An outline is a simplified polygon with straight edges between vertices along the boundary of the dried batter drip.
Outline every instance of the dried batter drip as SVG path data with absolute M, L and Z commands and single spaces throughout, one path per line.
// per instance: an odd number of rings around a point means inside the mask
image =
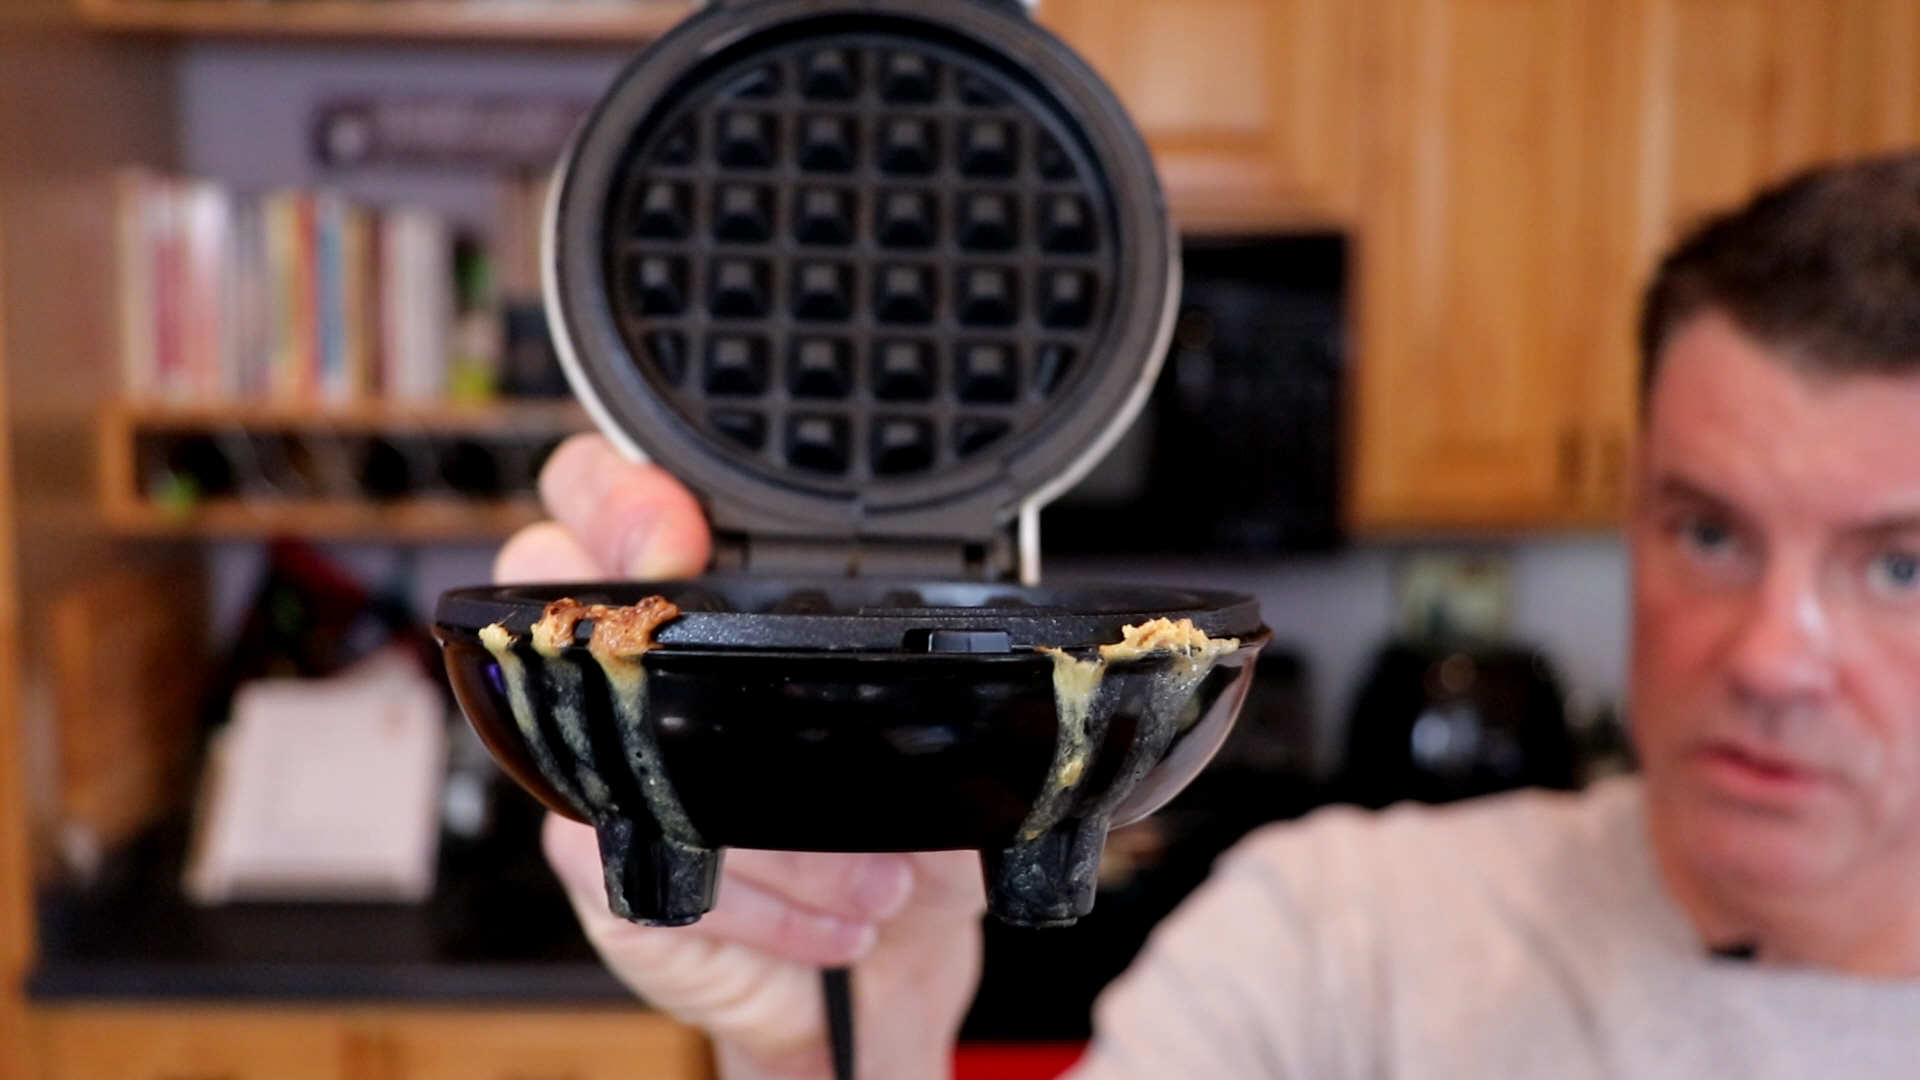
M 1135 743 L 1158 746 L 1171 738 L 1177 707 L 1218 659 L 1240 647 L 1238 638 L 1213 639 L 1185 618 L 1176 621 L 1162 617 L 1122 628 L 1122 641 L 1100 646 L 1096 658 L 1080 659 L 1057 647 L 1041 650 L 1053 658 L 1057 722 L 1056 748 L 1044 785 L 1017 835 L 1021 842 L 1033 841 L 1063 820 L 1088 769 L 1105 727 L 1105 717 L 1095 717 L 1094 704 L 1108 667 L 1167 652 L 1175 662 L 1156 678 L 1150 714 L 1142 719 L 1143 728 Z
M 481 639 L 501 662 L 515 719 L 544 774 L 565 792 L 579 791 L 587 806 L 605 806 L 612 796 L 600 769 L 620 766 L 632 771 L 653 819 L 667 838 L 695 847 L 701 843 L 665 773 L 656 740 L 646 718 L 644 653 L 656 647 L 653 632 L 680 614 L 678 606 L 657 594 L 630 605 L 585 604 L 568 597 L 550 602 L 530 631 L 531 646 L 542 659 L 545 686 L 544 703 L 558 732 L 577 763 L 574 777 L 562 775 L 555 755 L 538 736 L 533 696 L 524 665 L 509 647 L 514 638 L 498 623 L 483 629 Z M 564 658 L 582 620 L 593 622 L 587 649 L 607 676 L 615 722 L 626 761 L 621 766 L 596 760 L 589 731 L 583 677 L 578 665 Z
M 580 776 L 566 774 L 539 728 L 532 686 L 525 662 L 512 648 L 516 638 L 502 623 L 494 623 L 483 628 L 477 636 L 500 665 L 511 715 L 537 770 L 578 813 L 585 817 L 590 809 L 590 797 L 601 792 L 598 783 L 583 783 Z
M 1053 661 L 1057 721 L 1056 747 L 1043 788 L 1017 834 L 1021 841 L 1032 841 L 1061 820 L 1092 758 L 1096 734 L 1092 729 L 1092 706 L 1106 668 L 1105 659 L 1079 659 L 1060 649 L 1045 649 Z
M 1122 642 L 1100 646 L 1100 654 L 1107 662 L 1118 662 L 1138 658 L 1161 650 L 1184 656 L 1206 655 L 1213 659 L 1237 649 L 1240 643 L 1238 638 L 1214 639 L 1193 625 L 1192 620 L 1183 618 L 1177 621 L 1162 617 L 1122 628 Z

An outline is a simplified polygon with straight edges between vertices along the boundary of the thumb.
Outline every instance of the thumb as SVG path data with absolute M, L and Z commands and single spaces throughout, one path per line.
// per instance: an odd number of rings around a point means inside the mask
M 552 453 L 543 469 L 539 484 L 542 498 L 557 521 L 571 531 L 591 558 L 610 573 L 645 580 L 685 577 L 700 573 L 710 557 L 710 536 L 698 501 L 678 480 L 657 466 L 628 459 L 597 433 L 572 436 Z

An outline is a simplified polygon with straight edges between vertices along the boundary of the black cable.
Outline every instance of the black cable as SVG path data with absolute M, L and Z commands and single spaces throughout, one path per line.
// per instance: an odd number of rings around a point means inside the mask
M 836 1080 L 854 1080 L 854 1067 L 853 1012 L 849 967 L 830 967 L 822 969 L 822 981 L 833 1068 Z

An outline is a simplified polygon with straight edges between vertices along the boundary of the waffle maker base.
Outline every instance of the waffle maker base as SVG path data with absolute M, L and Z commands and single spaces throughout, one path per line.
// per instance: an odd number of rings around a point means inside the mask
M 457 590 L 443 598 L 436 616 L 451 679 L 463 709 L 509 772 L 555 810 L 597 828 L 612 904 L 626 918 L 657 924 L 689 923 L 711 907 L 722 847 L 858 851 L 978 849 L 983 857 L 990 911 L 1016 925 L 1065 925 L 1089 911 L 1107 829 L 1149 814 L 1186 784 L 1220 745 L 1246 692 L 1254 658 L 1267 636 L 1249 599 L 1229 594 L 1129 587 L 1056 589 L 968 583 L 712 576 L 686 582 L 543 585 Z M 679 609 L 640 648 L 593 649 L 598 623 L 657 597 Z M 1106 649 L 1142 626 L 1191 628 L 1175 637 Z M 534 626 L 555 609 L 570 615 L 544 643 Z

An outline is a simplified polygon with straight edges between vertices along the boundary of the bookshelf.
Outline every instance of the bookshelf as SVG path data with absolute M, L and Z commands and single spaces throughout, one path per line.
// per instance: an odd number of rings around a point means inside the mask
M 697 0 L 73 0 L 84 23 L 98 29 L 196 35 L 377 38 L 424 40 L 577 43 L 637 43 L 658 35 L 700 6 Z

